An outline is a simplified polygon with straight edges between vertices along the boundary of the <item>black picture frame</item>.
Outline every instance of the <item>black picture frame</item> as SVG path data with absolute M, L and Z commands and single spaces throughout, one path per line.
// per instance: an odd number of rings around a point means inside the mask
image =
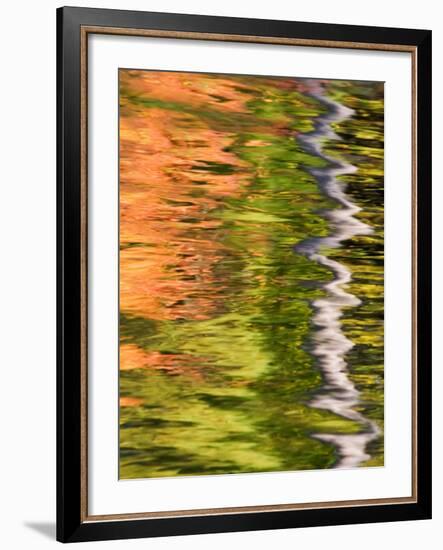
M 431 145 L 431 31 L 406 29 L 220 17 L 83 8 L 66 7 L 57 9 L 57 282 L 57 540 L 67 542 L 208 533 L 426 519 L 431 517 Z M 416 270 L 416 313 L 414 330 L 416 335 L 415 425 L 416 429 L 416 481 L 417 491 L 415 501 L 297 509 L 266 510 L 246 513 L 231 512 L 173 517 L 88 519 L 84 512 L 85 457 L 86 453 L 83 431 L 85 403 L 85 373 L 81 367 L 84 356 L 84 320 L 82 313 L 87 297 L 84 290 L 86 263 L 82 246 L 84 235 L 82 215 L 87 197 L 82 191 L 82 126 L 84 122 L 81 83 L 82 29 L 91 27 L 146 30 L 179 33 L 201 33 L 234 36 L 270 37 L 275 40 L 323 41 L 325 47 L 340 43 L 359 44 L 362 49 L 381 43 L 394 51 L 397 46 L 408 47 L 415 51 L 416 61 L 415 159 L 416 188 L 415 202 L 416 222 L 415 258 Z

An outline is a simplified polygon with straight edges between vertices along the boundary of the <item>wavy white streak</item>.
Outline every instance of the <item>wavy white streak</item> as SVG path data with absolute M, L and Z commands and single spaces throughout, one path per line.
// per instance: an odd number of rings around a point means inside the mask
M 330 269 L 334 275 L 334 280 L 323 285 L 327 297 L 313 301 L 314 310 L 313 323 L 317 328 L 312 338 L 313 346 L 312 352 L 322 373 L 324 381 L 322 388 L 312 400 L 310 406 L 325 409 L 361 424 L 362 428 L 360 433 L 347 435 L 335 434 L 312 434 L 317 438 L 332 444 L 337 448 L 338 460 L 334 467 L 343 468 L 355 467 L 371 457 L 365 452 L 369 442 L 377 437 L 379 433 L 378 425 L 354 409 L 359 403 L 359 393 L 348 375 L 345 357 L 354 344 L 344 335 L 340 319 L 345 308 L 358 306 L 361 302 L 357 297 L 345 291 L 343 286 L 351 281 L 352 275 L 347 267 L 321 253 L 321 249 L 336 248 L 344 241 L 358 235 L 368 234 L 372 232 L 371 228 L 353 216 L 361 209 L 350 200 L 337 176 L 355 172 L 357 167 L 328 156 L 321 149 L 325 140 L 339 139 L 332 129 L 330 124 L 349 118 L 354 111 L 324 96 L 318 82 L 312 81 L 310 94 L 328 108 L 328 112 L 316 119 L 315 129 L 311 132 L 297 137 L 305 151 L 324 159 L 328 164 L 326 168 L 311 169 L 310 173 L 315 177 L 322 192 L 339 204 L 339 208 L 323 212 L 324 217 L 329 221 L 331 231 L 328 236 L 308 239 L 297 245 L 296 251 Z

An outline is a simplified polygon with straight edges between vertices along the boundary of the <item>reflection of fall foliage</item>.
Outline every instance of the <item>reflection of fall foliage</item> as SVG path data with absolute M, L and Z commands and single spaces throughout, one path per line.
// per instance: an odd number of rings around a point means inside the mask
M 222 224 L 212 213 L 220 204 L 221 199 L 239 193 L 248 182 L 247 167 L 233 154 L 226 151 L 233 138 L 229 133 L 214 130 L 198 117 L 157 107 L 139 109 L 126 103 L 122 95 L 120 126 L 120 301 L 123 312 L 159 320 L 188 319 L 206 319 L 220 306 L 224 286 L 214 279 L 213 268 L 224 255 L 223 245 L 211 236 Z M 214 80 L 203 75 L 130 71 L 122 71 L 120 85 L 130 88 L 131 93 L 164 101 L 177 99 L 197 107 L 210 103 L 218 104 L 221 96 L 227 100 L 218 109 L 229 111 L 243 110 L 247 95 L 237 90 L 238 83 L 225 79 Z M 183 355 L 148 353 L 133 345 L 122 345 L 120 362 L 122 370 L 144 367 L 166 370 L 170 373 L 181 372 L 185 366 L 187 374 L 200 375 L 195 371 L 195 358 Z M 230 167 L 223 174 L 206 169 L 210 163 Z
M 223 286 L 213 278 L 213 268 L 224 256 L 223 246 L 216 238 L 211 238 L 221 226 L 221 221 L 211 213 L 220 206 L 221 199 L 241 193 L 250 178 L 245 164 L 235 155 L 226 150 L 234 138 L 232 134 L 213 129 L 200 118 L 191 114 L 156 107 L 142 108 L 127 102 L 123 94 L 120 124 L 120 285 L 121 311 L 156 319 L 205 319 L 220 305 L 216 299 L 223 294 Z M 211 77 L 207 75 L 133 71 L 121 71 L 120 86 L 136 96 L 164 101 L 176 100 L 197 107 L 215 106 L 219 112 L 245 111 L 245 102 L 251 97 L 235 79 Z M 229 169 L 219 172 L 209 168 L 220 165 Z
M 211 269 L 223 254 L 222 245 L 207 237 L 204 230 L 216 230 L 221 222 L 211 217 L 211 211 L 218 207 L 217 198 L 234 194 L 246 182 L 247 174 L 241 172 L 242 165 L 235 156 L 222 150 L 230 143 L 230 137 L 206 128 L 196 120 L 191 128 L 183 128 L 179 114 L 164 112 L 159 109 L 151 109 L 136 116 L 121 117 L 120 129 L 121 141 L 120 182 L 121 306 L 122 310 L 155 319 L 206 318 L 215 299 Z M 198 170 L 199 159 L 230 165 L 239 171 L 232 174 L 220 175 Z M 203 185 L 211 185 L 211 195 L 192 196 Z
M 137 407 L 143 403 L 143 399 L 134 397 L 120 397 L 119 404 L 120 402 L 120 407 Z
M 120 347 L 120 358 L 121 370 L 129 370 L 141 368 L 148 368 L 165 371 L 171 374 L 185 374 L 199 379 L 203 376 L 202 371 L 204 368 L 204 358 L 199 358 L 202 365 L 202 369 L 197 367 L 198 362 L 194 356 L 183 354 L 170 353 L 166 354 L 154 351 L 146 352 L 134 344 L 122 344 Z
M 215 78 L 209 74 L 193 73 L 183 73 L 128 70 L 120 72 L 120 86 L 126 88 L 134 95 L 154 98 L 160 101 L 179 101 L 195 107 L 205 108 L 209 106 L 216 107 L 222 106 L 223 111 L 242 111 L 246 108 L 245 104 L 251 96 L 243 92 L 248 89 L 234 78 L 219 76 Z
M 311 131 L 324 107 L 310 96 L 304 79 L 160 72 L 122 69 L 119 73 L 120 129 L 120 473 L 121 479 L 207 474 L 316 469 L 332 467 L 336 450 L 309 435 L 313 433 L 353 433 L 360 428 L 354 421 L 309 406 L 310 397 L 321 388 L 322 380 L 308 345 L 312 334 L 312 302 L 322 297 L 322 284 L 332 276 L 328 269 L 294 252 L 294 245 L 305 238 L 326 236 L 330 230 L 324 211 L 334 207 L 322 194 L 310 168 L 322 167 L 322 160 L 300 149 L 296 134 Z M 348 156 L 359 170 L 343 180 L 355 203 L 363 208 L 358 215 L 377 230 L 373 235 L 353 240 L 327 254 L 352 270 L 351 292 L 363 300 L 361 306 L 345 311 L 339 323 L 355 346 L 346 357 L 353 380 L 362 392 L 361 409 L 383 427 L 383 143 L 383 104 L 373 83 L 326 81 L 322 84 L 337 100 L 354 108 L 357 115 L 333 127 L 344 139 L 323 144 L 331 155 Z M 371 465 L 383 465 L 383 439 L 372 454 Z
M 237 135 L 235 125 L 223 123 L 229 116 L 240 117 L 241 123 L 275 132 L 281 132 L 282 117 L 272 123 L 259 121 L 248 112 L 247 102 L 253 99 L 254 91 L 243 82 L 241 78 L 200 74 L 121 70 L 120 75 L 120 304 L 121 312 L 157 320 L 204 320 L 219 312 L 224 305 L 225 283 L 213 273 L 218 264 L 230 254 L 219 237 L 224 222 L 216 213 L 226 198 L 239 196 L 244 193 L 252 176 L 249 165 L 228 149 Z M 178 363 L 177 358 L 146 353 L 140 349 L 122 347 L 121 369 L 129 369 L 138 366 L 159 367 L 172 371 Z M 281 79 L 272 81 L 273 87 L 293 88 L 295 83 Z M 245 145 L 249 147 L 260 147 L 268 144 L 263 140 L 251 139 Z M 257 78 L 254 83 L 270 84 L 266 78 Z M 210 124 L 215 115 L 219 124 Z M 187 358 L 181 356 L 182 365 Z

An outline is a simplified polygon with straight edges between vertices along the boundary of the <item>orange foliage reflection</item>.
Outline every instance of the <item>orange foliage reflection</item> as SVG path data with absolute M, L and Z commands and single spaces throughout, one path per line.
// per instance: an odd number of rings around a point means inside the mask
M 221 296 L 223 290 L 213 276 L 213 267 L 224 255 L 222 243 L 208 237 L 205 230 L 216 231 L 222 223 L 211 213 L 220 206 L 219 199 L 241 192 L 248 181 L 247 169 L 236 156 L 224 150 L 232 141 L 232 135 L 211 129 L 196 116 L 169 111 L 158 108 L 125 110 L 120 119 L 120 298 L 122 311 L 158 320 L 184 318 L 189 319 L 206 319 L 217 306 L 217 295 Z M 168 73 L 155 73 L 157 80 L 167 80 L 155 92 L 164 96 L 172 92 L 174 80 Z M 132 77 L 131 85 L 145 89 L 152 85 L 152 74 L 141 72 L 139 78 Z M 231 174 L 216 174 L 204 169 L 211 162 L 230 166 Z M 210 194 L 203 191 L 206 186 L 210 187 Z M 193 91 L 189 89 L 187 95 L 192 95 Z
M 223 309 L 226 284 L 220 276 L 215 276 L 215 269 L 229 253 L 219 236 L 223 231 L 223 222 L 219 213 L 226 198 L 239 196 L 246 191 L 251 178 L 250 167 L 228 150 L 234 139 L 236 128 L 223 122 L 229 116 L 245 117 L 248 113 L 247 102 L 253 98 L 253 93 L 238 78 L 198 74 L 121 70 L 120 75 L 120 302 L 121 312 L 160 321 L 175 320 L 206 320 Z M 173 372 L 177 365 L 187 365 L 187 358 L 146 352 L 132 345 L 121 345 L 121 369 L 146 367 L 159 368 Z M 210 123 L 215 113 L 220 124 Z M 282 80 L 277 84 L 283 87 L 289 85 Z M 274 124 L 274 131 L 280 131 L 279 124 Z M 187 372 L 193 369 L 189 363 Z

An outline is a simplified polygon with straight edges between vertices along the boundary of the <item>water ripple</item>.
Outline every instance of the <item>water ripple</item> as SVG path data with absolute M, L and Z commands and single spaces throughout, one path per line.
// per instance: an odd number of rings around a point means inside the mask
M 330 433 L 312 434 L 316 438 L 334 445 L 337 451 L 338 457 L 335 467 L 340 468 L 356 467 L 370 458 L 366 450 L 368 443 L 379 435 L 379 428 L 374 422 L 355 410 L 360 401 L 360 394 L 349 377 L 345 357 L 354 345 L 344 334 L 340 320 L 345 308 L 358 306 L 361 302 L 356 296 L 344 290 L 344 286 L 351 281 L 352 273 L 346 266 L 322 254 L 321 250 L 340 247 L 343 242 L 357 235 L 366 235 L 372 233 L 373 229 L 353 216 L 361 210 L 345 193 L 344 187 L 338 176 L 354 173 L 357 167 L 327 155 L 323 152 L 323 143 L 327 140 L 339 139 L 330 125 L 350 117 L 354 111 L 325 96 L 319 82 L 309 82 L 310 94 L 327 108 L 327 112 L 316 119 L 313 131 L 298 136 L 298 140 L 304 150 L 323 159 L 329 164 L 324 168 L 308 169 L 315 178 L 321 191 L 338 204 L 338 207 L 321 213 L 329 221 L 330 233 L 327 237 L 308 238 L 297 245 L 295 251 L 330 269 L 334 276 L 333 280 L 323 285 L 326 296 L 313 302 L 315 331 L 312 337 L 312 353 L 316 358 L 323 377 L 323 386 L 310 402 L 312 407 L 328 410 L 338 415 L 361 424 L 362 428 L 360 433 L 347 435 Z

